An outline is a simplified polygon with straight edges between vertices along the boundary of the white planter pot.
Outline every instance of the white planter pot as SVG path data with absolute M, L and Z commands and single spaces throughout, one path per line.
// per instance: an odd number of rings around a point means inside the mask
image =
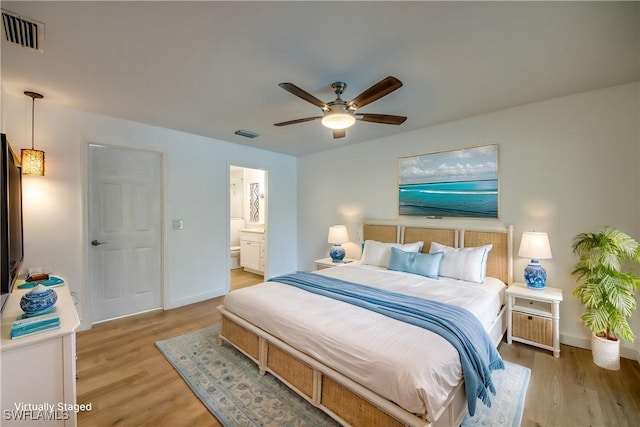
M 604 338 L 601 338 L 592 333 L 591 344 L 593 359 L 595 364 L 603 368 L 611 370 L 620 370 L 620 341 L 611 341 Z

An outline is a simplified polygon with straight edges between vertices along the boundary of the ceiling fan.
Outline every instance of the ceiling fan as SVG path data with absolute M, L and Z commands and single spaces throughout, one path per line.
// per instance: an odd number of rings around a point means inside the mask
M 384 124 L 401 125 L 408 117 L 394 115 L 382 114 L 357 113 L 357 110 L 389 94 L 402 86 L 402 82 L 395 77 L 389 76 L 367 89 L 350 101 L 346 101 L 340 98 L 347 86 L 345 82 L 336 82 L 331 85 L 337 97 L 335 100 L 325 103 L 307 92 L 291 83 L 280 83 L 279 86 L 285 90 L 320 108 L 323 112 L 323 116 L 316 116 L 287 121 L 274 124 L 276 126 L 283 126 L 315 120 L 321 120 L 323 125 L 333 130 L 333 138 L 340 138 L 345 137 L 347 128 L 353 125 L 356 120 Z

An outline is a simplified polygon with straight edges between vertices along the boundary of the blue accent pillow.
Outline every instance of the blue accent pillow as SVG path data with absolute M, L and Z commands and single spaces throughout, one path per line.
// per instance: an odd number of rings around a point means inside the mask
M 388 268 L 390 270 L 406 272 L 416 274 L 435 279 L 438 279 L 439 275 L 440 265 L 444 252 L 438 252 L 429 254 L 425 254 L 418 252 L 408 252 L 392 247 L 390 261 Z

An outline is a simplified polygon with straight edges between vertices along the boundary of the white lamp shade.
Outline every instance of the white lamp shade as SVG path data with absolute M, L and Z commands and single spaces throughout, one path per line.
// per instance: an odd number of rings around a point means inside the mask
M 523 232 L 522 238 L 518 254 L 521 257 L 532 259 L 551 259 L 552 255 L 549 241 L 548 234 L 544 232 L 535 232 L 532 231 L 528 232 Z
M 335 225 L 330 227 L 328 235 L 328 243 L 335 244 L 340 244 L 348 242 L 349 240 L 348 234 L 346 226 L 342 225 Z

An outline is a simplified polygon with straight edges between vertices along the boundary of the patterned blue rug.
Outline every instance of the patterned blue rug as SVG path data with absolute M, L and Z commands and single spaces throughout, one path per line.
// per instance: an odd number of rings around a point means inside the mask
M 472 417 L 468 415 L 463 419 L 461 427 L 488 427 L 519 427 L 521 423 L 525 400 L 526 393 L 531 373 L 530 369 L 517 364 L 504 361 L 506 369 L 502 370 L 493 371 L 492 375 L 497 392 L 496 396 L 490 395 L 491 403 L 491 407 L 488 407 L 479 402 L 476 406 L 476 414 Z
M 185 381 L 224 427 L 248 426 L 267 426 L 280 427 L 285 426 L 308 427 L 337 426 L 335 421 L 292 391 L 271 375 L 260 376 L 256 364 L 228 344 L 218 347 L 217 340 L 220 324 L 216 324 L 189 334 L 162 341 L 157 341 L 156 345 Z M 465 418 L 462 425 L 466 427 L 479 426 L 520 426 L 525 396 L 530 374 L 530 369 L 506 361 L 506 370 L 494 372 L 494 382 L 498 391 L 497 396 L 492 396 L 492 407 L 488 408 L 478 403 L 476 416 Z

